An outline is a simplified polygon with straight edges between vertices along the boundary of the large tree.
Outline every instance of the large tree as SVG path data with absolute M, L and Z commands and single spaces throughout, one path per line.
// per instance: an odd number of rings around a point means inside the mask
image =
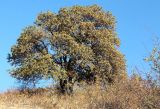
M 115 27 L 115 19 L 110 12 L 102 10 L 102 8 L 96 5 L 92 6 L 75 6 L 68 8 L 64 8 L 60 9 L 58 13 L 47 12 L 39 14 L 34 24 L 24 29 L 17 41 L 17 43 L 11 48 L 11 52 L 8 57 L 9 62 L 16 68 L 11 71 L 11 74 L 13 77 L 26 83 L 36 83 L 36 81 L 43 79 L 51 78 L 59 84 L 62 91 L 64 91 L 68 88 L 72 89 L 73 84 L 77 81 L 77 82 L 84 81 L 88 83 L 95 82 L 99 77 L 100 81 L 112 83 L 115 77 L 125 73 L 125 63 L 124 56 L 119 52 L 118 48 L 120 45 L 120 41 L 116 34 Z

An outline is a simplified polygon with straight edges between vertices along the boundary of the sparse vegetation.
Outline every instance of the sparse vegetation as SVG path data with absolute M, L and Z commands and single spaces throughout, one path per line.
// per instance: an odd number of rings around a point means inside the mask
M 99 85 L 90 85 L 80 90 L 76 90 L 74 94 L 69 96 L 70 95 L 60 95 L 56 93 L 56 91 L 44 89 L 37 89 L 34 93 L 34 90 L 31 96 L 27 91 L 23 93 L 21 93 L 17 90 L 13 91 L 13 90 L 0 95 L 0 103 L 3 103 L 8 105 L 9 106 L 13 106 L 18 105 L 23 107 L 22 109 L 26 106 L 28 106 L 28 109 L 32 108 L 37 109 L 159 109 L 160 105 L 160 89 L 156 88 L 150 87 L 147 81 L 141 80 L 136 76 L 134 76 L 130 78 L 131 79 L 121 81 L 117 81 L 113 84 L 115 85 L 107 86 L 106 90 L 102 89 Z

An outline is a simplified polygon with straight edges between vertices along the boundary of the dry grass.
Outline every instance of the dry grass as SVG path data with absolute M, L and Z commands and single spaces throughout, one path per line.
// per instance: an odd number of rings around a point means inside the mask
M 33 91 L 32 95 L 28 94 L 27 92 L 23 93 L 21 93 L 18 91 L 9 91 L 5 93 L 0 95 L 0 104 L 3 104 L 4 106 L 13 107 L 20 106 L 16 108 L 15 109 L 160 109 L 160 89 L 155 87 L 149 87 L 148 84 L 135 78 L 132 78 L 132 79 L 121 81 L 116 82 L 114 85 L 108 86 L 106 90 L 100 88 L 99 85 L 89 86 L 85 88 L 80 90 L 76 90 L 74 94 L 70 96 L 66 95 L 59 95 L 55 93 L 56 91 L 47 90 L 47 89 Z M 9 109 L 13 109 L 15 108 L 6 108 Z

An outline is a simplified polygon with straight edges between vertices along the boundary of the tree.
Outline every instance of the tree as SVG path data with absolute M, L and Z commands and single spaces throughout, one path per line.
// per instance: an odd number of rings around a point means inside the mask
M 11 71 L 11 75 L 15 78 L 26 83 L 31 83 L 35 84 L 39 80 L 44 79 L 51 78 L 59 84 L 62 92 L 65 92 L 68 88 L 71 92 L 75 82 L 84 81 L 88 83 L 94 83 L 100 77 L 100 81 L 112 83 L 115 77 L 122 74 L 125 74 L 125 63 L 124 56 L 119 52 L 118 48 L 120 45 L 120 41 L 116 34 L 115 27 L 115 19 L 110 12 L 102 10 L 102 8 L 96 5 L 92 6 L 75 6 L 68 8 L 64 8 L 60 9 L 58 13 L 47 12 L 39 14 L 34 24 L 34 25 L 27 27 L 21 34 L 17 41 L 17 44 L 11 48 L 11 52 L 8 57 L 9 62 L 16 68 Z
M 151 67 L 151 72 L 149 76 L 150 79 L 155 81 L 157 85 L 160 85 L 160 39 L 158 38 L 156 38 L 154 46 L 151 53 L 149 57 L 145 59 L 148 63 L 149 61 L 149 63 Z

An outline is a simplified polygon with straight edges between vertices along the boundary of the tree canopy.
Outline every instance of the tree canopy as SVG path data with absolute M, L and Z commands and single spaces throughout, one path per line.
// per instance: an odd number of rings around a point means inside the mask
M 33 25 L 27 27 L 23 30 L 18 39 L 16 45 L 12 46 L 11 51 L 8 56 L 8 61 L 15 67 L 10 73 L 13 77 L 23 82 L 27 83 L 33 83 L 35 84 L 38 80 L 51 78 L 59 83 L 62 89 L 68 85 L 72 85 L 76 82 L 84 81 L 88 83 L 91 82 L 95 82 L 99 77 L 101 81 L 109 82 L 113 82 L 115 77 L 125 73 L 125 60 L 123 56 L 118 49 L 120 45 L 120 40 L 117 36 L 115 25 L 115 19 L 113 15 L 109 11 L 105 11 L 100 7 L 96 5 L 90 6 L 75 6 L 67 8 L 61 8 L 57 13 L 49 12 L 40 13 L 37 18 Z

